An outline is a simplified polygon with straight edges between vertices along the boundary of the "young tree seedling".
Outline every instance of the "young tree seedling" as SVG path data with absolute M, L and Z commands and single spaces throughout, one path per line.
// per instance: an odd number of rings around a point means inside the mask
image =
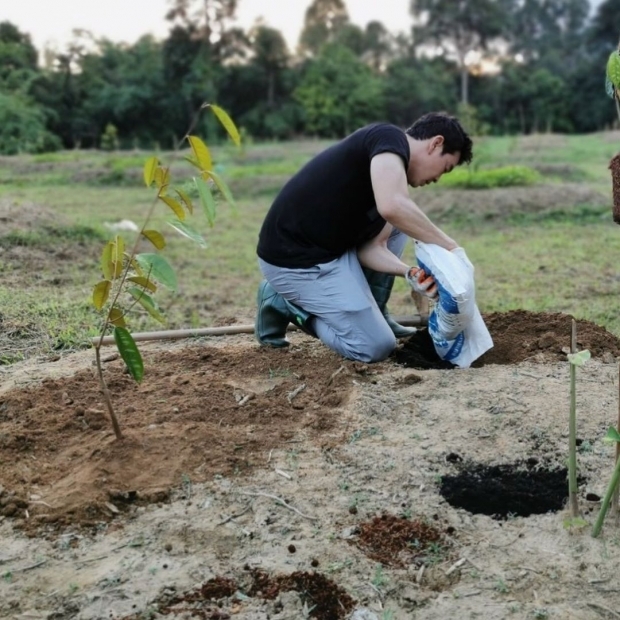
M 103 372 L 101 357 L 101 347 L 106 334 L 111 328 L 116 346 L 132 378 L 138 383 L 143 379 L 144 366 L 141 354 L 128 328 L 127 316 L 138 305 L 158 322 L 165 322 L 165 317 L 152 296 L 160 285 L 176 291 L 177 279 L 174 270 L 168 261 L 159 253 L 166 245 L 165 236 L 159 231 L 148 226 L 157 205 L 161 202 L 175 215 L 168 223 L 176 231 L 205 248 L 207 244 L 201 234 L 188 223 L 187 218 L 194 213 L 194 206 L 189 195 L 184 190 L 171 186 L 170 167 L 162 165 L 157 157 L 150 157 L 145 163 L 143 170 L 144 181 L 148 188 L 155 187 L 156 194 L 147 213 L 144 223 L 130 251 L 126 251 L 124 239 L 118 235 L 104 247 L 100 262 L 103 278 L 95 285 L 92 297 L 93 306 L 104 313 L 100 336 L 94 345 L 97 370 L 104 398 L 116 438 L 122 440 L 122 434 Z M 216 203 L 210 187 L 215 185 L 229 204 L 235 205 L 230 190 L 222 178 L 214 172 L 211 154 L 206 144 L 198 136 L 190 135 L 202 109 L 209 107 L 222 124 L 235 144 L 240 145 L 240 137 L 237 128 L 224 110 L 211 104 L 203 104 L 194 119 L 190 128 L 181 142 L 188 141 L 192 154 L 184 158 L 200 172 L 192 179 L 205 215 L 210 226 L 215 225 Z M 157 251 L 150 253 L 138 253 L 139 243 L 146 239 Z
M 576 370 L 577 366 L 582 366 L 590 357 L 590 352 L 586 350 L 576 353 L 576 322 L 573 318 L 571 333 L 571 352 L 568 356 L 570 367 L 570 403 L 569 426 L 569 502 L 571 519 L 579 519 L 579 509 L 577 493 L 577 477 L 576 422 Z
M 620 480 L 620 460 L 617 460 L 612 477 L 603 500 L 600 511 L 592 531 L 592 536 L 596 538 L 600 534 L 606 514 L 610 505 L 613 496 Z M 617 429 L 611 426 L 603 440 L 604 441 L 619 444 L 620 442 L 620 434 Z

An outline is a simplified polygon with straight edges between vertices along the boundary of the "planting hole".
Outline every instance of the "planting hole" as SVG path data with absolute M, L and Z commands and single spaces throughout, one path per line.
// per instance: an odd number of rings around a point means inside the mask
M 462 508 L 473 514 L 485 514 L 499 520 L 514 516 L 526 517 L 535 514 L 541 514 L 562 509 L 568 495 L 567 469 L 529 469 L 520 463 L 502 465 L 488 466 L 480 464 L 469 465 L 456 475 L 449 475 L 442 478 L 440 493 L 452 507 Z

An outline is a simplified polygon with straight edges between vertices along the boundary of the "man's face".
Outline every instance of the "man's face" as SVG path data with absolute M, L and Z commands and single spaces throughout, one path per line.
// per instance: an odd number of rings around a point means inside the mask
M 414 187 L 420 187 L 428 184 L 437 182 L 442 175 L 450 171 L 459 163 L 460 157 L 460 153 L 442 153 L 444 140 L 442 136 L 437 136 L 429 141 L 421 155 L 416 163 L 412 168 L 410 172 L 410 184 Z

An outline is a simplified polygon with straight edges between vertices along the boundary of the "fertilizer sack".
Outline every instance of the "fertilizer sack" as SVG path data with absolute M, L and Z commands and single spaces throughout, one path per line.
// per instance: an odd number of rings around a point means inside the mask
M 437 285 L 439 298 L 428 319 L 428 329 L 436 351 L 440 358 L 462 368 L 468 367 L 493 346 L 492 339 L 476 304 L 475 297 L 474 268 L 462 248 L 449 251 L 439 246 L 416 241 L 415 248 L 417 262 L 427 275 L 432 275 Z

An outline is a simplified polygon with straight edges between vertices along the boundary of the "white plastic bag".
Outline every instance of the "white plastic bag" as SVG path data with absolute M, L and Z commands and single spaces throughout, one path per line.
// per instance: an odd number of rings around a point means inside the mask
M 493 346 L 492 339 L 476 304 L 475 297 L 474 268 L 461 247 L 451 251 L 436 245 L 415 241 L 415 251 L 418 264 L 426 273 L 433 276 L 437 284 L 439 295 L 438 302 L 429 317 L 428 329 L 438 355 L 442 359 L 463 368 L 468 367 Z

